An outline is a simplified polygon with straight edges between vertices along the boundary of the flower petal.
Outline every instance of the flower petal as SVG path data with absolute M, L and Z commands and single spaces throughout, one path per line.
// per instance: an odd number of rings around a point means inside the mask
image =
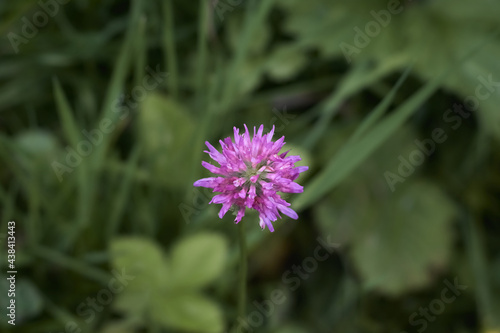
M 246 147 L 250 147 L 251 140 L 250 138 L 250 134 L 248 129 L 245 123 L 244 125 L 245 131 L 243 139 L 244 144 Z
M 213 188 L 217 185 L 217 181 L 216 183 L 217 178 L 215 177 L 208 177 L 210 178 L 205 178 L 197 180 L 193 185 L 196 187 L 200 187 Z
M 261 125 L 260 126 L 257 133 L 257 137 L 262 138 L 263 128 L 264 130 L 264 126 L 263 124 Z
M 240 140 L 239 129 L 235 127 L 233 127 L 234 134 L 235 144 L 238 145 L 239 145 Z
M 295 170 L 299 173 L 301 173 L 308 170 L 310 168 L 307 166 L 298 166 L 300 167 L 296 167 Z
M 245 214 L 245 207 L 240 207 L 240 210 L 239 210 L 235 219 L 236 224 L 237 223 L 240 222 L 242 218 Z
M 302 193 L 303 191 L 303 186 L 300 185 L 294 182 L 291 182 L 287 184 L 280 187 L 280 191 L 284 193 Z
M 209 148 L 209 151 L 210 152 L 204 151 L 208 153 L 211 158 L 217 162 L 222 166 L 222 165 L 227 163 L 227 161 L 223 154 L 222 154 L 217 150 L 207 141 L 205 143 L 208 148 Z
M 224 203 L 220 211 L 219 212 L 219 218 L 222 219 L 223 217 L 231 207 L 232 206 L 230 202 L 225 202 L 227 203 Z
M 270 143 L 274 134 L 275 128 L 274 124 L 270 132 L 267 134 L 266 139 L 268 143 Z
M 211 172 L 215 174 L 224 174 L 221 169 L 207 162 L 203 161 L 202 162 L 202 166 L 209 170 Z
M 217 204 L 226 203 L 230 203 L 230 195 L 226 194 L 217 194 L 219 195 L 215 195 L 209 203 L 209 204 L 213 203 Z
M 298 216 L 296 212 L 292 209 L 283 205 L 278 205 L 278 209 L 284 214 L 288 216 L 293 219 L 298 219 Z
M 263 230 L 264 229 L 266 225 L 269 230 L 271 231 L 269 232 L 274 232 L 274 228 L 271 221 L 265 217 L 260 217 L 259 224 Z

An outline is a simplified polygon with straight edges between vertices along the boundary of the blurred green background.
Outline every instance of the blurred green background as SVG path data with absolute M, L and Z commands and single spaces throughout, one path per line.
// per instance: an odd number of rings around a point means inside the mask
M 368 1 L 288 0 L 245 1 L 115 0 L 1 0 L 0 5 L 0 150 L 1 332 L 261 332 L 284 333 L 321 332 L 415 332 L 500 333 L 500 41 L 500 2 L 491 0 Z M 237 228 L 230 213 L 219 221 L 217 205 L 207 205 L 212 194 L 191 184 L 209 173 L 201 167 L 205 140 L 220 148 L 217 141 L 232 134 L 232 127 L 242 125 L 276 127 L 277 138 L 283 135 L 292 154 L 300 154 L 310 169 L 298 179 L 306 191 L 286 197 L 300 216 L 296 222 L 287 218 L 275 222 L 276 232 L 260 231 L 257 214 L 248 211 L 244 220 L 249 249 L 247 318 L 236 319 L 238 260 Z M 15 221 L 16 255 L 16 326 L 8 324 L 8 241 L 8 221 Z

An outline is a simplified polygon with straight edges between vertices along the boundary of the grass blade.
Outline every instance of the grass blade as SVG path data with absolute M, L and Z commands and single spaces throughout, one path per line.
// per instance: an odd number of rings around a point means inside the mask
M 345 145 L 330 161 L 322 171 L 306 186 L 304 191 L 294 202 L 294 207 L 298 210 L 304 209 L 331 190 L 337 185 L 367 158 L 397 130 L 418 108 L 424 102 L 438 89 L 445 78 L 453 71 L 455 67 L 462 64 L 477 52 L 486 42 L 482 42 L 462 58 L 459 64 L 453 63 L 439 75 L 425 85 L 392 113 L 376 125 L 361 139 L 357 142 Z
M 177 60 L 177 55 L 175 43 L 175 24 L 173 10 L 172 0 L 166 0 L 162 2 L 163 16 L 165 22 L 163 33 L 163 49 L 165 56 L 165 65 L 169 73 L 168 82 L 168 88 L 174 98 L 178 98 L 179 90 Z

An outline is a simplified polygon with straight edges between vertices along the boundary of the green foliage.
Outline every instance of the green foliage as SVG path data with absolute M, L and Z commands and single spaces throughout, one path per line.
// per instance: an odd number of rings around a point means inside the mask
M 148 157 L 151 168 L 154 173 L 161 176 L 161 181 L 173 186 L 185 186 L 189 176 L 186 171 L 186 168 L 179 168 L 176 162 L 186 160 L 193 154 L 189 150 L 185 149 L 185 144 L 190 142 L 195 132 L 196 124 L 183 105 L 170 98 L 166 98 L 160 95 L 152 93 L 148 95 L 142 105 L 139 113 L 138 126 L 139 135 L 144 146 L 144 155 Z M 176 174 L 176 177 L 171 177 L 172 174 Z
M 114 240 L 111 244 L 112 265 L 119 271 L 124 268 L 134 278 L 125 291 L 120 294 L 115 306 L 120 311 L 128 318 L 138 318 L 132 322 L 132 327 L 140 327 L 150 321 L 162 327 L 185 331 L 206 332 L 222 332 L 224 327 L 223 315 L 219 306 L 213 301 L 200 293 L 200 289 L 213 283 L 222 273 L 225 267 L 228 247 L 224 238 L 218 234 L 204 233 L 188 237 L 176 243 L 166 257 L 157 245 L 144 238 L 123 238 Z
M 391 1 L 343 1 L 310 0 L 187 2 L 176 0 L 156 1 L 76 0 L 57 5 L 57 12 L 24 43 L 13 45 L 9 33 L 23 36 L 23 25 L 44 9 L 37 0 L 0 1 L 0 131 L 0 244 L 5 248 L 7 221 L 16 220 L 17 320 L 15 329 L 1 320 L 2 332 L 61 332 L 72 322 L 83 332 L 225 332 L 236 327 L 238 246 L 230 212 L 220 221 L 209 190 L 193 189 L 192 182 L 209 174 L 199 164 L 206 159 L 204 141 L 216 142 L 232 134 L 232 126 L 276 126 L 275 138 L 284 135 L 291 155 L 300 155 L 310 170 L 297 178 L 306 191 L 287 196 L 300 218 L 279 220 L 273 234 L 259 230 L 256 215 L 248 212 L 245 218 L 249 249 L 248 320 L 255 332 L 297 333 L 304 332 L 414 332 L 422 328 L 408 321 L 412 315 L 442 296 L 443 281 L 457 279 L 469 287 L 426 326 L 426 332 L 497 332 L 500 328 L 500 253 L 499 238 L 500 148 L 500 82 L 498 21 L 500 4 L 487 0 L 402 1 L 386 25 L 380 22 Z M 99 302 L 99 292 L 107 290 L 115 272 L 123 269 L 134 278 L 106 304 Z M 432 139 L 434 129 L 442 129 L 446 137 L 427 155 L 417 143 Z M 102 308 L 91 321 L 77 309 L 93 297 Z M 452 111 L 455 104 L 465 104 L 475 98 L 479 101 L 478 109 L 465 115 Z M 336 250 L 319 249 L 329 258 L 317 259 L 318 239 L 336 242 Z M 275 289 L 283 290 L 286 300 L 281 304 L 266 303 Z M 368 22 L 379 22 L 379 33 L 366 34 Z M 0 305 L 5 306 L 6 278 L 2 276 Z M 7 272 L 5 252 L 1 250 L 0 267 Z M 422 163 L 406 162 L 423 153 Z M 152 86 L 151 70 L 161 72 Z M 358 27 L 368 38 L 359 37 Z
M 171 256 L 172 266 L 175 268 L 172 274 L 173 284 L 175 288 L 184 289 L 192 289 L 201 288 L 211 283 L 220 275 L 224 268 L 226 259 L 227 245 L 222 237 L 215 235 L 197 235 L 184 240 L 173 248 Z
M 402 183 L 395 183 L 395 192 L 383 184 L 384 179 L 379 178 L 386 170 L 394 171 L 397 175 L 400 160 L 390 158 L 395 155 L 407 157 L 415 151 L 411 140 L 415 134 L 408 129 L 396 132 L 391 141 L 381 147 L 364 165 L 357 168 L 353 175 L 346 180 L 332 195 L 331 200 L 323 200 L 316 208 L 316 221 L 325 234 L 331 234 L 340 243 L 352 246 L 352 258 L 360 273 L 364 288 L 395 296 L 399 294 L 424 287 L 433 282 L 433 272 L 445 269 L 450 256 L 452 246 L 451 229 L 452 218 L 456 215 L 456 210 L 449 198 L 432 183 L 416 175 Z M 360 200 L 353 202 L 348 198 L 358 196 Z
M 308 3 L 301 1 L 281 1 L 280 5 L 289 13 L 285 27 L 291 33 L 297 36 L 298 43 L 318 49 L 323 56 L 343 56 L 355 62 L 368 60 L 383 63 L 402 58 L 415 61 L 414 73 L 424 80 L 430 80 L 440 71 L 491 36 L 494 28 L 498 28 L 497 19 L 500 14 L 500 5 L 486 0 L 478 2 L 462 1 L 458 4 L 450 1 L 425 1 L 414 3 L 407 1 L 393 1 L 397 6 L 394 14 L 389 14 L 387 18 L 380 11 L 388 12 L 390 1 L 368 1 L 330 2 L 316 0 Z M 458 93 L 464 98 L 471 95 L 479 84 L 478 77 L 485 77 L 498 72 L 498 65 L 494 62 L 500 53 L 500 41 L 497 35 L 469 61 L 456 66 L 454 72 L 443 82 L 443 86 Z M 496 112 L 500 94 L 495 94 L 481 102 L 480 120 L 486 130 L 500 139 L 500 113 Z M 379 32 L 372 38 L 368 34 L 367 42 L 356 44 L 357 33 L 353 30 L 355 26 L 366 33 L 368 22 L 377 20 L 372 10 L 382 16 L 382 20 L 387 23 L 379 24 Z M 350 45 L 357 50 L 352 52 L 343 52 L 340 46 L 343 42 Z

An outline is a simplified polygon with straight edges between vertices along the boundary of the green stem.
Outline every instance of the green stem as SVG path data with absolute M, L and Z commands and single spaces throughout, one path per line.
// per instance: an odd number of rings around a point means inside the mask
M 166 23 L 164 26 L 164 30 L 163 35 L 164 41 L 163 45 L 165 54 L 165 65 L 169 72 L 169 76 L 167 81 L 169 90 L 175 98 L 178 98 L 179 90 L 178 70 L 177 61 L 177 57 L 175 39 L 175 29 L 173 7 L 172 0 L 163 1 L 163 17 Z
M 240 245 L 240 274 L 239 289 L 238 312 L 238 317 L 244 320 L 246 313 L 246 299 L 247 289 L 246 291 L 247 285 L 247 251 L 246 246 L 245 227 L 244 223 L 240 222 L 238 226 L 239 241 Z
M 466 249 L 474 276 L 476 291 L 476 298 L 478 313 L 485 331 L 499 327 L 496 317 L 493 304 L 494 304 L 492 288 L 490 283 L 488 267 L 488 262 L 486 254 L 485 243 L 482 233 L 476 219 L 471 215 L 467 217 L 466 225 L 464 228 L 464 236 L 466 240 Z

